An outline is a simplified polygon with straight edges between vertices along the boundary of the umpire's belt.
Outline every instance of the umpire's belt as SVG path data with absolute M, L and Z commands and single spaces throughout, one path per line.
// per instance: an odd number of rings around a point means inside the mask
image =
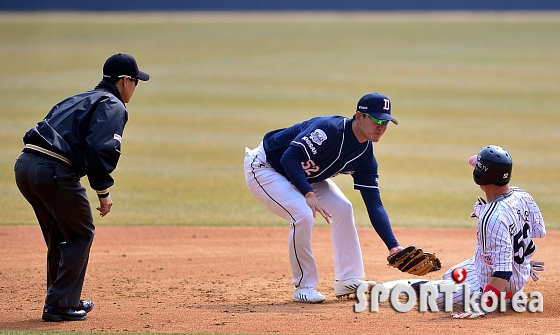
M 51 151 L 47 149 L 31 144 L 26 144 L 23 150 L 23 152 L 38 154 L 43 157 L 50 158 L 54 158 L 63 162 L 69 165 L 70 166 L 72 166 L 72 162 L 67 158 L 57 153 Z

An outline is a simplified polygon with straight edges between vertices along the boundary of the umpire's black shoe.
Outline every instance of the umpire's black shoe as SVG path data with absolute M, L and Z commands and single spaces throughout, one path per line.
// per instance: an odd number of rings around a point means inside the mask
M 80 300 L 79 306 L 74 309 L 77 310 L 82 310 L 88 313 L 94 308 L 94 305 L 92 301 L 90 300 Z
M 62 308 L 56 307 L 49 305 L 45 305 L 43 310 L 42 319 L 45 321 L 53 322 L 68 321 L 79 321 L 87 319 L 87 313 L 83 310 L 77 310 L 74 308 Z

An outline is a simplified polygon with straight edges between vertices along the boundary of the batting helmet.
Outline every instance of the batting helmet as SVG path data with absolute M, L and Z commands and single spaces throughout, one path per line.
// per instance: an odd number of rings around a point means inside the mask
M 478 154 L 476 164 L 473 173 L 474 182 L 478 185 L 483 185 L 496 184 L 501 186 L 508 184 L 511 178 L 512 166 L 512 159 L 508 152 L 502 148 L 494 145 L 483 147 Z

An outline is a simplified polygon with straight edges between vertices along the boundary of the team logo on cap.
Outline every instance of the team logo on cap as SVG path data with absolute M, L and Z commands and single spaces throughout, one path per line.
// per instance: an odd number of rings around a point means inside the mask
M 320 129 L 315 129 L 310 135 L 312 141 L 318 145 L 321 145 L 327 138 L 327 136 L 325 132 Z
M 388 99 L 383 99 L 384 103 L 383 111 L 384 110 L 390 110 L 390 100 Z

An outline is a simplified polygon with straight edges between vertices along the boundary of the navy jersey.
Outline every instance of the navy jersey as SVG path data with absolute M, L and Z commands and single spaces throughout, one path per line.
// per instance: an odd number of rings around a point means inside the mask
M 268 163 L 277 171 L 288 179 L 303 195 L 313 191 L 310 184 L 322 181 L 340 174 L 352 174 L 354 181 L 354 188 L 360 190 L 363 199 L 372 225 L 386 245 L 390 249 L 399 245 L 393 233 L 388 216 L 381 201 L 378 185 L 378 165 L 373 152 L 373 145 L 371 141 L 359 143 L 352 129 L 352 119 L 341 116 L 321 116 L 294 125 L 288 128 L 271 131 L 264 136 L 263 145 Z
M 280 173 L 288 177 L 288 174 L 281 163 L 282 156 L 289 148 L 297 148 L 302 168 L 305 173 L 305 177 L 309 183 L 322 181 L 340 174 L 351 174 L 354 179 L 354 188 L 359 189 L 377 189 L 378 165 L 373 153 L 373 144 L 369 141 L 360 144 L 354 134 L 351 127 L 352 119 L 339 116 L 321 116 L 296 124 L 291 127 L 272 131 L 265 135 L 263 143 L 269 164 Z
M 81 93 L 63 100 L 52 108 L 45 118 L 25 134 L 23 140 L 25 144 L 30 144 L 51 151 L 64 157 L 70 161 L 72 166 L 80 176 L 87 175 L 91 187 L 95 190 L 105 192 L 97 194 L 108 194 L 106 190 L 113 185 L 114 181 L 110 174 L 116 168 L 121 152 L 121 144 L 124 128 L 128 120 L 128 113 L 117 87 L 112 83 L 102 80 L 94 90 Z M 30 151 L 26 147 L 23 151 Z

